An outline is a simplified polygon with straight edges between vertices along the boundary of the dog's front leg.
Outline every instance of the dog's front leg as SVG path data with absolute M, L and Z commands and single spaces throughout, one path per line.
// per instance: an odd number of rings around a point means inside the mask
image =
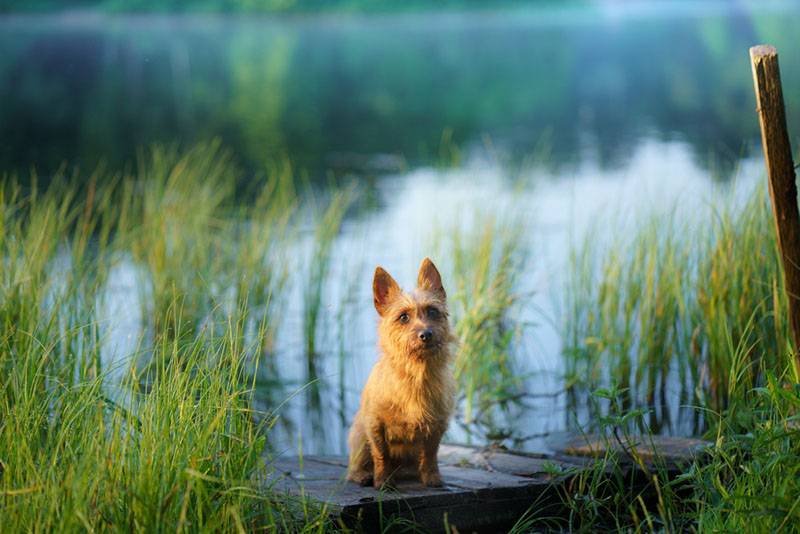
M 420 452 L 419 463 L 419 468 L 420 478 L 423 484 L 430 487 L 440 487 L 443 485 L 438 466 L 438 461 L 437 457 L 441 434 L 435 436 L 431 436 L 428 440 L 424 441 Z
M 385 428 L 383 424 L 379 423 L 372 424 L 368 432 L 368 437 L 374 470 L 373 477 L 373 484 L 375 488 L 380 488 L 386 484 L 390 475 L 388 446 L 385 435 Z

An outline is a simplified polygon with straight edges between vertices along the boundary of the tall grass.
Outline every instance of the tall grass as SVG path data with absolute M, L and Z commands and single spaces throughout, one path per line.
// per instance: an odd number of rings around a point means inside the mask
M 565 328 L 565 359 L 570 384 L 580 383 L 590 389 L 612 382 L 624 390 L 624 406 L 651 408 L 650 427 L 657 432 L 664 426 L 676 430 L 667 390 L 678 387 L 678 403 L 719 411 L 737 401 L 736 393 L 763 383 L 765 370 L 783 376 L 789 369 L 789 340 L 786 321 L 787 303 L 782 284 L 782 275 L 766 196 L 760 187 L 742 207 L 728 199 L 709 204 L 706 214 L 688 213 L 679 209 L 650 219 L 601 255 L 592 250 L 591 240 L 573 255 Z M 735 359 L 736 347 L 747 347 L 745 362 Z M 695 433 L 705 426 L 697 419 Z
M 799 386 L 787 387 L 773 373 L 766 373 L 764 385 L 738 394 L 739 403 L 735 409 L 716 418 L 715 446 L 710 452 L 710 459 L 688 474 L 687 478 L 694 482 L 694 502 L 698 505 L 691 515 L 700 531 L 781 532 L 797 532 L 800 524 L 800 407 L 800 390 Z
M 706 456 L 697 460 L 673 483 L 656 472 L 647 488 L 655 503 L 647 506 L 644 490 L 634 492 L 611 456 L 577 477 L 572 494 L 563 496 L 572 513 L 566 526 L 572 531 L 616 530 L 627 531 L 795 532 L 800 524 L 799 429 L 800 388 L 786 384 L 796 383 L 786 319 L 788 311 L 769 205 L 763 188 L 758 188 L 743 206 L 727 198 L 709 204 L 705 214 L 677 209 L 668 215 L 654 217 L 602 253 L 595 251 L 591 239 L 572 255 L 565 328 L 565 357 L 574 410 L 582 406 L 591 416 L 588 427 L 599 431 L 680 432 L 669 411 L 670 386 L 677 386 L 677 402 L 696 415 L 691 433 L 704 433 L 713 443 Z M 590 393 L 600 386 L 600 399 Z
M 318 356 L 317 342 L 321 310 L 323 302 L 324 285 L 329 274 L 334 242 L 339 233 L 344 217 L 353 200 L 353 193 L 351 189 L 334 192 L 326 208 L 322 210 L 322 216 L 315 222 L 313 238 L 311 243 L 310 256 L 306 262 L 307 270 L 303 278 L 303 325 L 306 355 L 310 377 L 315 376 L 315 361 Z
M 363 259 L 346 258 L 352 272 L 336 279 L 335 243 L 357 191 L 333 188 L 322 200 L 299 194 L 289 165 L 272 168 L 258 185 L 248 188 L 248 202 L 240 202 L 242 178 L 230 154 L 215 142 L 183 150 L 159 147 L 141 153 L 133 173 L 57 176 L 45 189 L 6 178 L 0 186 L 0 473 L 0 507 L 3 527 L 12 530 L 225 530 L 329 528 L 324 510 L 273 495 L 265 485 L 273 426 L 285 422 L 278 409 L 290 394 L 287 385 L 299 386 L 309 395 L 303 416 L 322 434 L 330 414 L 347 426 L 346 392 L 353 389 L 344 374 L 348 346 L 344 341 L 359 301 Z M 471 231 L 447 228 L 442 248 L 452 261 L 451 303 L 461 344 L 457 364 L 465 426 L 486 438 L 507 437 L 510 426 L 503 420 L 522 388 L 515 352 L 521 331 L 513 316 L 520 299 L 515 280 L 525 255 L 518 228 L 486 218 Z M 136 309 L 132 338 L 121 355 L 113 339 L 123 318 L 108 314 L 110 299 L 118 303 L 119 270 L 135 273 L 132 297 L 121 302 Z M 322 357 L 338 357 L 339 414 L 324 408 L 320 392 L 329 376 L 318 376 Z M 276 340 L 291 310 L 292 289 L 299 295 L 299 342 L 278 353 Z M 308 371 L 299 384 L 288 381 L 283 369 L 292 356 Z M 338 327 L 339 339 L 329 344 Z
M 268 467 L 265 448 L 278 404 L 261 394 L 264 381 L 277 380 L 272 343 L 277 317 L 273 305 L 280 301 L 287 274 L 284 249 L 293 236 L 291 221 L 298 203 L 287 173 L 271 174 L 255 201 L 242 208 L 234 201 L 235 165 L 216 143 L 181 152 L 157 148 L 143 154 L 133 176 L 56 177 L 47 188 L 23 187 L 11 177 L 0 183 L 0 509 L 4 531 L 62 530 L 215 531 L 327 529 L 326 512 L 272 495 L 264 483 Z M 143 318 L 132 366 L 112 360 L 104 345 L 114 317 L 103 316 L 109 274 L 118 264 L 132 261 L 139 273 Z M 122 383 L 111 379 L 112 366 L 122 366 Z
M 305 390 L 313 431 L 321 440 L 325 440 L 325 426 L 322 419 L 322 399 L 319 372 L 320 358 L 318 341 L 323 333 L 319 330 L 323 309 L 323 298 L 331 264 L 334 242 L 339 233 L 344 217 L 353 200 L 353 190 L 341 190 L 335 192 L 329 200 L 327 208 L 323 208 L 321 217 L 314 224 L 314 230 L 310 248 L 310 254 L 305 263 L 306 269 L 302 276 L 303 330 L 305 349 L 306 377 L 307 386 Z
M 142 153 L 134 175 L 56 176 L 45 189 L 6 178 L 0 185 L 0 512 L 3 528 L 11 531 L 48 530 L 330 530 L 325 509 L 272 494 L 265 483 L 271 430 L 280 420 L 279 406 L 286 396 L 276 338 L 286 316 L 289 283 L 301 284 L 297 358 L 315 384 L 326 320 L 336 321 L 341 336 L 359 277 L 348 280 L 339 292 L 338 314 L 323 314 L 333 274 L 335 243 L 355 192 L 338 189 L 308 211 L 288 166 L 273 168 L 243 204 L 234 188 L 241 178 L 229 154 L 214 142 L 184 151 L 161 148 Z M 727 200 L 711 203 L 705 216 L 680 211 L 650 219 L 602 253 L 588 243 L 573 253 L 564 331 L 564 356 L 575 409 L 584 408 L 600 426 L 623 432 L 706 431 L 715 443 L 710 462 L 697 463 L 674 485 L 659 475 L 652 482 L 657 508 L 647 507 L 622 476 L 607 476 L 617 463 L 612 457 L 581 474 L 565 502 L 573 514 L 565 525 L 550 517 L 540 524 L 587 532 L 597 528 L 682 531 L 687 529 L 752 530 L 754 513 L 765 531 L 791 528 L 800 519 L 797 436 L 798 390 L 782 386 L 792 376 L 785 295 L 765 191 L 759 189 L 743 207 Z M 463 227 L 442 227 L 437 250 L 442 254 L 458 345 L 459 421 L 475 440 L 514 438 L 514 416 L 526 394 L 518 354 L 525 327 L 518 315 L 525 303 L 518 276 L 528 264 L 520 219 L 497 219 L 486 213 Z M 113 271 L 121 265 L 132 265 L 137 275 L 142 320 L 130 362 L 116 359 L 106 345 L 116 318 L 104 315 Z M 341 338 L 325 356 L 338 353 L 340 421 L 346 425 L 344 365 L 347 349 Z M 677 403 L 695 416 L 692 429 L 681 428 L 671 412 Z M 539 519 L 532 513 L 517 528 L 533 528 Z M 312 413 L 323 408 L 320 397 L 308 399 Z M 590 392 L 606 387 L 599 400 Z
M 524 393 L 523 377 L 520 372 L 521 364 L 517 359 L 517 350 L 525 325 L 518 320 L 518 313 L 524 299 L 520 291 L 518 278 L 528 252 L 521 232 L 524 227 L 517 218 L 499 220 L 492 214 L 478 213 L 473 225 L 465 227 L 447 227 L 439 245 L 442 256 L 448 258 L 448 299 L 458 343 L 454 369 L 459 391 L 459 409 L 457 419 L 470 436 L 481 442 L 487 440 L 502 440 L 514 436 L 517 430 L 507 417 L 513 407 L 518 406 Z
M 713 440 L 705 452 L 686 465 L 682 474 L 670 479 L 664 460 L 656 456 L 651 463 L 645 463 L 631 450 L 624 453 L 613 447 L 621 441 L 630 439 L 633 427 L 638 439 L 648 440 L 651 435 L 643 410 L 630 410 L 623 407 L 624 391 L 614 387 L 597 391 L 591 398 L 604 403 L 606 416 L 598 418 L 599 430 L 607 443 L 604 454 L 588 467 L 553 473 L 573 476 L 569 486 L 561 489 L 563 504 L 568 513 L 556 519 L 537 517 L 535 503 L 526 522 L 529 530 L 535 527 L 560 528 L 573 532 L 797 532 L 800 519 L 800 432 L 798 413 L 800 406 L 800 387 L 786 387 L 772 372 L 764 371 L 764 386 L 738 392 L 739 403 L 726 411 L 712 415 L 715 431 L 708 436 Z M 741 361 L 747 360 L 748 347 L 737 347 L 732 358 Z M 631 461 L 638 465 L 639 469 L 629 469 Z
M 210 282 L 220 267 L 222 242 L 220 232 L 220 212 L 231 195 L 236 176 L 230 157 L 215 144 L 197 146 L 183 154 L 174 149 L 156 148 L 139 157 L 138 175 L 128 182 L 131 192 L 123 198 L 131 204 L 120 208 L 129 210 L 131 215 L 130 243 L 120 243 L 123 249 L 129 246 L 134 260 L 146 266 L 141 287 L 149 289 L 141 297 L 146 305 L 142 315 L 152 319 L 153 334 L 174 334 L 178 329 L 190 336 L 194 327 L 199 325 L 213 305 Z M 181 302 L 181 316 L 171 312 L 170 305 L 177 297 Z M 183 325 L 174 324 L 174 320 L 183 320 Z

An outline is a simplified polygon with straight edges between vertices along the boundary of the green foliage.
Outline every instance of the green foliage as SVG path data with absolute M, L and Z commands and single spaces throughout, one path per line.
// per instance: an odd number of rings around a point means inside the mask
M 719 418 L 716 445 L 712 450 L 710 461 L 686 474 L 686 478 L 693 481 L 697 506 L 697 529 L 703 531 L 782 532 L 797 532 L 800 524 L 800 404 L 800 386 L 784 386 L 773 374 L 767 374 L 765 385 L 744 393 L 741 406 Z
M 83 186 L 77 177 L 58 177 L 45 189 L 23 189 L 11 177 L 0 184 L 0 495 L 3 528 L 12 531 L 55 530 L 240 531 L 258 527 L 284 531 L 328 528 L 326 512 L 315 507 L 272 495 L 264 480 L 269 463 L 264 455 L 270 428 L 277 422 L 277 402 L 256 392 L 270 371 L 271 341 L 276 319 L 272 305 L 286 278 L 280 254 L 297 201 L 286 174 L 274 173 L 251 205 L 237 208 L 231 198 L 235 167 L 216 143 L 180 152 L 158 148 L 143 154 L 135 176 L 93 177 Z M 103 303 L 108 273 L 132 257 L 140 267 L 142 322 L 138 350 L 118 369 L 109 366 L 105 343 L 116 318 L 108 316 Z
M 11 530 L 141 530 L 222 531 L 264 528 L 282 531 L 331 529 L 326 511 L 308 503 L 273 495 L 265 481 L 273 425 L 290 423 L 278 413 L 291 384 L 280 372 L 291 352 L 276 353 L 276 330 L 287 320 L 289 279 L 298 282 L 300 337 L 297 356 L 306 358 L 308 374 L 302 378 L 311 425 L 324 437 L 323 411 L 320 390 L 326 377 L 317 375 L 324 358 L 339 357 L 340 419 L 346 425 L 343 340 L 324 351 L 332 319 L 325 314 L 332 293 L 344 303 L 333 319 L 344 333 L 360 295 L 361 268 L 341 274 L 335 244 L 357 191 L 333 187 L 320 196 L 299 198 L 290 166 L 273 167 L 264 180 L 250 187 L 251 201 L 240 202 L 233 187 L 241 177 L 229 153 L 213 142 L 183 150 L 159 147 L 141 152 L 135 172 L 108 176 L 102 168 L 90 177 L 58 176 L 41 190 L 35 182 L 27 190 L 11 177 L 0 183 L 0 497 L 4 528 Z M 521 330 L 512 317 L 519 298 L 514 281 L 525 254 L 515 225 L 484 218 L 472 233 L 449 232 L 443 250 L 454 258 L 451 295 L 457 331 L 462 341 L 457 367 L 468 431 L 480 429 L 489 437 L 505 437 L 508 431 L 498 418 L 514 403 L 522 386 L 513 349 Z M 132 344 L 117 355 L 119 318 L 108 307 L 116 271 L 131 271 L 137 299 L 124 305 L 137 308 Z
M 51 0 L 1 0 L 0 11 L 27 11 L 62 10 L 66 8 L 99 8 L 113 11 L 198 12 L 308 12 L 328 11 L 341 12 L 392 11 L 415 9 L 469 8 L 485 8 L 498 6 L 519 4 L 521 0 L 410 0 L 406 2 L 397 2 L 390 0 L 71 0 L 67 2 Z
M 682 402 L 720 412 L 738 401 L 739 395 L 762 383 L 765 369 L 782 376 L 791 360 L 788 356 L 787 305 L 768 203 L 762 188 L 741 208 L 724 201 L 709 206 L 705 225 L 693 215 L 679 210 L 646 221 L 632 236 L 625 235 L 602 256 L 593 252 L 590 243 L 573 256 L 572 276 L 568 293 L 565 354 L 571 384 L 581 382 L 593 388 L 610 379 L 625 389 L 625 406 L 667 409 L 667 384 L 678 383 Z M 651 413 L 650 424 L 655 431 L 669 422 L 669 415 L 663 411 L 660 418 Z
M 527 255 L 522 239 L 520 219 L 498 221 L 493 215 L 477 213 L 470 229 L 457 226 L 447 228 L 439 246 L 440 254 L 451 261 L 451 271 L 445 274 L 449 289 L 448 302 L 458 340 L 455 372 L 460 394 L 460 407 L 458 419 L 470 435 L 481 433 L 481 441 L 513 437 L 518 430 L 513 423 L 504 422 L 502 416 L 518 405 L 524 394 L 523 376 L 520 372 L 515 350 L 525 326 L 516 319 L 522 298 L 517 285 L 519 273 Z
M 709 205 L 706 219 L 677 209 L 666 216 L 655 217 L 622 239 L 599 258 L 588 242 L 573 258 L 568 297 L 565 357 L 573 390 L 593 389 L 586 407 L 593 416 L 592 428 L 610 437 L 635 431 L 648 435 L 669 422 L 664 400 L 667 382 L 681 385 L 681 402 L 693 405 L 707 432 L 714 445 L 673 483 L 661 474 L 655 473 L 644 491 L 656 497 L 647 505 L 645 492 L 635 492 L 611 454 L 592 468 L 578 474 L 575 493 L 563 496 L 571 511 L 569 531 L 619 530 L 624 531 L 796 532 L 800 513 L 800 458 L 798 416 L 800 390 L 795 383 L 786 319 L 788 312 L 769 206 L 762 187 L 741 207 L 728 198 Z
M 646 13 L 636 24 L 615 24 L 597 3 L 575 6 L 554 2 L 490 15 L 434 13 L 410 16 L 300 16 L 280 17 L 73 15 L 67 27 L 62 16 L 24 17 L 8 21 L 0 32 L 0 78 L 16 81 L 0 86 L 0 167 L 26 174 L 33 164 L 47 176 L 65 160 L 90 169 L 101 159 L 120 168 L 134 159 L 137 146 L 176 141 L 193 143 L 220 136 L 250 172 L 288 156 L 296 169 L 308 169 L 312 180 L 324 183 L 326 171 L 370 173 L 463 160 L 455 145 L 473 151 L 483 147 L 518 161 L 544 140 L 551 152 L 538 163 L 556 175 L 570 174 L 588 139 L 594 140 L 597 167 L 612 171 L 628 164 L 632 149 L 643 140 L 674 141 L 676 131 L 696 164 L 712 170 L 738 160 L 758 138 L 758 126 L 752 115 L 752 82 L 744 51 L 754 42 L 772 42 L 791 50 L 800 11 L 729 7 L 713 11 L 683 2 Z M 800 54 L 781 53 L 788 124 L 800 122 Z M 757 25 L 747 29 L 737 22 L 741 16 Z M 586 40 L 603 43 L 602 54 Z M 394 2 L 398 10 L 414 3 Z
M 770 373 L 766 373 L 764 387 L 752 389 L 742 395 L 744 403 L 737 409 L 716 416 L 716 441 L 674 480 L 668 482 L 663 461 L 657 457 L 652 465 L 640 464 L 642 472 L 638 474 L 624 467 L 620 454 L 611 446 L 627 436 L 628 418 L 642 415 L 622 410 L 622 390 L 614 390 L 610 397 L 618 415 L 605 418 L 601 424 L 607 440 L 606 453 L 592 468 L 576 471 L 571 493 L 562 496 L 571 512 L 565 526 L 575 532 L 591 532 L 599 530 L 662 532 L 797 532 L 800 515 L 800 453 L 798 415 L 800 404 L 800 388 L 784 386 Z

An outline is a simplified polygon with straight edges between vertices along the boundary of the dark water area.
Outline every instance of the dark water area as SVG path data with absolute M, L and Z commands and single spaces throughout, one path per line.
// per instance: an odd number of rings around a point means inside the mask
M 779 48 L 790 124 L 800 124 L 800 7 L 784 3 L 647 3 L 566 4 L 498 12 L 479 11 L 385 15 L 268 16 L 106 15 L 87 13 L 0 17 L 0 168 L 25 173 L 34 165 L 45 174 L 64 162 L 89 167 L 102 160 L 116 168 L 135 159 L 137 149 L 152 143 L 187 143 L 219 137 L 245 168 L 257 171 L 285 156 L 318 180 L 328 171 L 372 174 L 439 163 L 458 163 L 453 151 L 493 151 L 514 162 L 533 157 L 554 172 L 566 172 L 588 158 L 603 170 L 624 167 L 641 139 L 684 142 L 700 166 L 723 174 L 758 141 L 747 49 L 754 44 L 768 41 Z

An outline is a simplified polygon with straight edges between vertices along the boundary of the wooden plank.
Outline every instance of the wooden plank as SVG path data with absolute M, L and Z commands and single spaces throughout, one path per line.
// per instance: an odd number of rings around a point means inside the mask
M 501 484 L 489 487 L 482 478 L 471 478 L 480 471 L 452 466 L 443 467 L 444 488 L 438 489 L 423 488 L 418 484 L 398 484 L 399 493 L 375 492 L 375 500 L 342 507 L 340 517 L 350 526 L 359 524 L 367 531 L 372 531 L 379 524 L 381 515 L 410 520 L 427 530 L 444 530 L 445 516 L 449 524 L 467 532 L 484 530 L 490 532 L 510 526 L 535 503 L 540 510 L 555 514 L 560 507 L 558 485 L 534 481 L 524 482 L 515 477 L 512 486 Z M 445 470 L 464 470 L 464 473 L 445 473 Z M 476 489 L 466 489 L 462 486 L 471 486 Z M 468 471 L 476 472 L 470 475 Z
M 441 488 L 427 488 L 417 481 L 398 481 L 394 490 L 379 491 L 371 487 L 362 487 L 345 481 L 346 459 L 339 457 L 322 457 L 280 458 L 271 462 L 270 486 L 273 490 L 312 498 L 327 504 L 332 513 L 347 524 L 352 526 L 359 524 L 368 531 L 379 526 L 382 515 L 411 520 L 427 529 L 442 530 L 445 519 L 461 531 L 487 531 L 510 526 L 534 503 L 542 510 L 557 511 L 559 500 L 557 489 L 564 481 L 546 477 L 530 478 L 471 466 L 455 465 L 465 458 L 473 458 L 487 466 L 496 457 L 506 462 L 508 454 L 465 448 L 456 448 L 448 450 L 445 446 L 440 467 L 445 485 Z M 540 458 L 522 458 L 527 471 L 538 471 L 528 461 L 542 462 Z
M 622 462 L 634 462 L 634 456 L 639 456 L 647 465 L 652 466 L 657 462 L 664 462 L 667 467 L 675 467 L 690 463 L 696 458 L 702 455 L 710 443 L 699 439 L 661 436 L 633 436 L 629 439 L 624 437 L 619 441 L 615 438 L 592 434 L 584 435 L 569 433 L 551 435 L 547 443 L 554 453 L 577 457 L 583 456 L 596 458 L 604 456 L 610 450 L 614 452 Z
M 497 448 L 486 448 L 480 449 L 458 445 L 442 445 L 440 449 L 439 458 L 440 463 L 470 467 L 487 471 L 529 478 L 551 479 L 553 470 L 560 470 L 564 471 L 573 468 L 583 467 L 584 462 L 538 454 L 512 452 Z
M 282 457 L 272 462 L 271 466 L 276 472 L 298 480 L 306 478 L 333 480 L 343 479 L 346 470 L 345 466 L 329 463 L 324 461 L 320 461 L 315 457 L 307 457 L 303 458 L 293 457 Z
M 371 487 L 362 487 L 346 481 L 346 458 L 335 456 L 280 458 L 271 461 L 272 472 L 269 483 L 273 490 L 312 498 L 326 504 L 332 514 L 346 525 L 369 531 L 377 529 L 387 517 L 408 519 L 429 530 L 444 530 L 446 514 L 448 524 L 462 532 L 481 531 L 493 532 L 508 528 L 531 507 L 544 516 L 562 516 L 569 511 L 562 506 L 561 494 L 584 468 L 593 466 L 596 458 L 604 453 L 609 444 L 597 436 L 562 435 L 553 454 L 524 454 L 491 447 L 481 449 L 457 445 L 441 445 L 439 458 L 444 487 L 429 488 L 414 480 L 399 480 L 393 489 L 379 491 Z M 700 453 L 707 443 L 699 440 L 656 437 L 652 443 L 646 438 L 635 438 L 623 448 L 615 446 L 624 464 L 626 447 L 633 447 L 642 457 L 651 461 L 656 453 L 676 465 Z M 636 470 L 629 461 L 624 471 L 633 469 L 630 483 L 644 488 L 652 481 L 646 471 Z M 669 470 L 670 477 L 680 470 Z
M 440 468 L 444 484 L 448 487 L 452 486 L 471 490 L 490 489 L 498 487 L 513 487 L 530 484 L 530 479 L 503 473 L 494 473 L 478 469 L 448 465 L 443 465 Z
M 783 265 L 785 287 L 789 303 L 789 318 L 794 344 L 795 377 L 800 381 L 800 214 L 798 210 L 794 166 L 786 121 L 777 50 L 768 44 L 749 48 L 757 107 L 762 136 L 762 144 L 767 171 L 777 237 Z
M 474 447 L 465 446 L 459 445 L 441 444 L 438 454 L 438 459 L 441 464 L 453 465 L 483 469 L 483 459 L 478 450 Z
M 360 525 L 365 532 L 375 531 L 380 523 L 379 514 L 389 515 L 412 521 L 426 531 L 445 531 L 445 521 L 459 532 L 505 532 L 533 505 L 541 516 L 553 517 L 563 512 L 556 487 L 544 485 L 538 494 L 534 492 L 525 492 L 523 487 L 515 494 L 491 492 L 485 494 L 466 492 L 457 493 L 450 499 L 428 499 L 423 506 L 407 501 L 400 503 L 383 503 L 381 510 L 377 506 L 357 508 L 344 510 L 341 516 L 346 524 L 353 526 Z
M 442 464 L 441 468 L 446 490 L 425 487 L 418 480 L 399 480 L 395 485 L 400 491 L 401 496 L 420 494 L 424 495 L 463 489 L 472 491 L 500 487 L 514 487 L 534 483 L 543 483 L 547 481 L 533 481 L 529 478 L 499 472 Z M 339 482 L 345 482 L 346 468 L 342 462 L 331 463 L 330 460 L 320 461 L 319 457 L 306 457 L 301 460 L 296 457 L 278 459 L 271 464 L 274 470 L 272 481 L 280 487 L 296 492 L 302 487 L 317 488 L 326 485 L 333 487 Z M 364 492 L 347 492 L 355 498 L 376 494 L 374 488 L 364 488 Z M 348 482 L 348 486 L 359 487 Z
M 531 458 L 527 457 L 504 453 L 492 453 L 487 455 L 486 461 L 488 469 L 494 472 L 506 473 L 541 480 L 550 480 L 554 477 L 553 473 L 558 469 L 563 469 L 566 467 L 577 467 L 573 464 L 569 464 L 552 459 Z

